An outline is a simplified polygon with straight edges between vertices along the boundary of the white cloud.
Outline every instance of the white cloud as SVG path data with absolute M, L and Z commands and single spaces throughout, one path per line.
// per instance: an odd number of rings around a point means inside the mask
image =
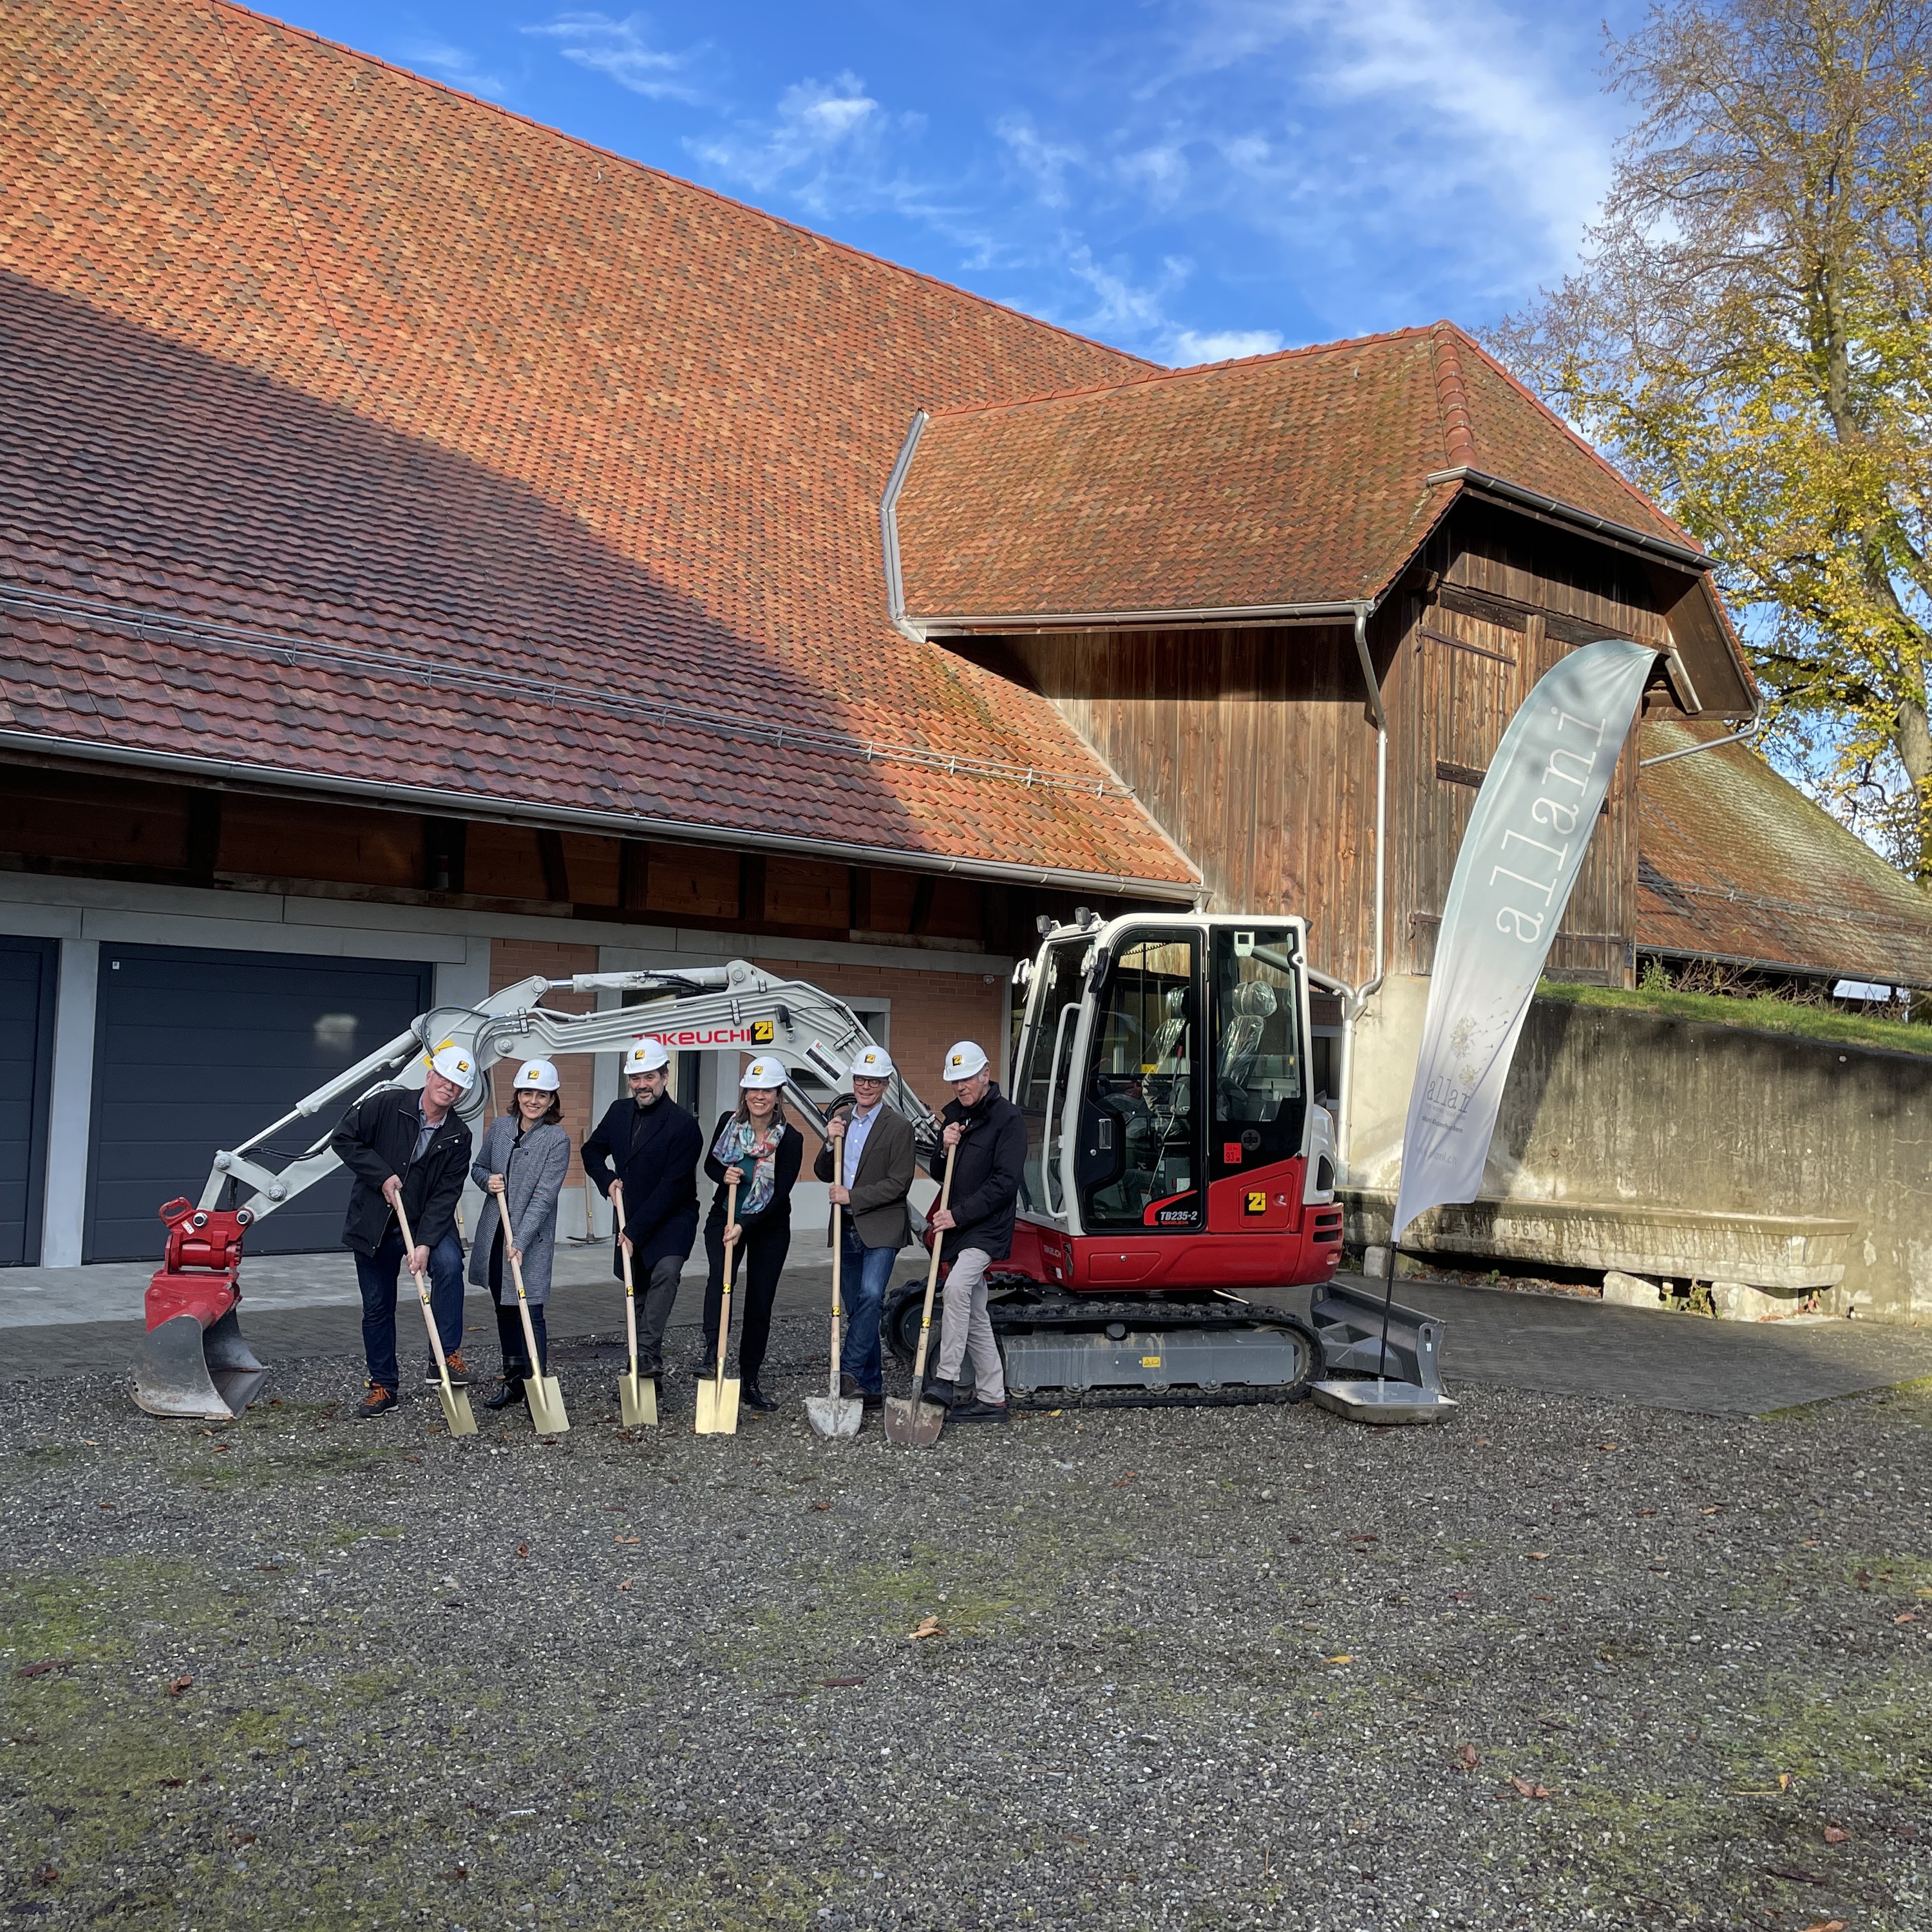
M 1174 330 L 1167 344 L 1171 360 L 1178 367 L 1275 353 L 1286 346 L 1285 338 L 1278 332 L 1264 329 L 1210 331 L 1204 333 L 1186 327 Z
M 712 138 L 687 140 L 687 150 L 731 180 L 760 194 L 781 196 L 823 220 L 835 214 L 885 208 L 928 220 L 982 253 L 992 244 L 984 232 L 963 232 L 956 227 L 957 210 L 946 208 L 930 185 L 909 175 L 902 151 L 923 132 L 926 123 L 921 114 L 890 112 L 869 94 L 860 76 L 845 70 L 826 82 L 810 76 L 785 88 L 766 122 L 742 121 L 732 130 Z
M 1054 209 L 1066 206 L 1068 199 L 1066 176 L 1069 169 L 1084 162 L 1084 152 L 1078 146 L 1048 141 L 1040 136 L 1029 116 L 1010 113 L 994 122 L 994 130 L 1022 172 L 1032 181 L 1037 198 L 1043 206 Z
M 629 90 L 646 98 L 695 101 L 702 97 L 690 70 L 704 50 L 703 44 L 676 52 L 655 46 L 650 36 L 648 20 L 636 13 L 620 20 L 597 11 L 568 11 L 560 14 L 548 23 L 524 28 L 524 32 L 555 40 L 564 58 L 590 70 L 603 74 Z
M 480 67 L 475 56 L 461 46 L 442 40 L 410 40 L 398 44 L 396 50 L 399 62 L 411 68 L 427 74 L 464 92 L 492 100 L 503 99 L 508 90 L 502 81 Z
M 1205 0 L 1180 21 L 1178 56 L 1141 92 L 1170 115 L 1198 77 L 1214 76 L 1214 95 L 1248 92 L 1247 128 L 1214 137 L 1233 199 L 1258 226 L 1359 259 L 1365 244 L 1443 245 L 1445 221 L 1460 216 L 1468 268 L 1502 299 L 1510 300 L 1569 260 L 1606 185 L 1617 110 L 1601 98 L 1582 30 L 1591 23 L 1562 12 L 1510 11 L 1504 0 Z

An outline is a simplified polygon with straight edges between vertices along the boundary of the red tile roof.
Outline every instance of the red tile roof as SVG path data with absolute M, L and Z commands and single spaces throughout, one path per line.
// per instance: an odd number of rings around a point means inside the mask
M 1452 469 L 1482 471 L 1674 545 L 1689 544 L 1683 533 L 1458 328 L 1444 323 L 1180 371 L 1144 374 L 1019 402 L 957 407 L 935 415 L 923 432 L 898 509 L 907 611 L 916 622 L 970 617 L 1220 610 L 1376 599 L 1387 590 L 1462 485 L 1426 481 Z
M 160 0 L 40 0 L 0 13 L 0 284 L 4 285 L 0 428 L 0 730 L 106 752 L 207 758 L 309 781 L 382 784 L 484 801 L 766 835 L 830 838 L 870 850 L 1181 883 L 1191 868 L 1047 702 L 973 665 L 899 636 L 886 622 L 877 500 L 912 411 L 1137 375 L 1148 365 L 235 7 Z
M 1640 773 L 1638 946 L 1643 950 L 1849 976 L 1874 982 L 1932 987 L 1932 894 L 1887 864 L 1848 830 L 1785 781 L 1747 746 L 1735 743 L 1652 767 Z M 1659 720 L 1643 727 L 1642 754 L 1655 757 L 1714 736 L 1712 728 Z

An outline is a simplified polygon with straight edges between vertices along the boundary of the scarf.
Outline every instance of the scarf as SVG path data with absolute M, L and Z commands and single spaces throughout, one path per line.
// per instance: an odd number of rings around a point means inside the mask
M 778 1124 L 761 1135 L 749 1121 L 733 1118 L 727 1121 L 711 1151 L 722 1167 L 739 1167 L 748 1176 L 738 1190 L 737 1212 L 740 1219 L 759 1213 L 770 1203 L 775 1190 L 775 1155 L 784 1130 Z

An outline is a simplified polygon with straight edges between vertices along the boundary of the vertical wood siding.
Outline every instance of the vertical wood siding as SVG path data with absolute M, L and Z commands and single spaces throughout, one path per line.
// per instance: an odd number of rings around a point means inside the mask
M 1350 630 L 1288 627 L 1012 638 L 1007 646 L 1030 678 L 1097 751 L 1204 872 L 1216 910 L 1293 913 L 1309 920 L 1312 957 L 1318 967 L 1359 982 L 1371 969 L 1375 734 Z

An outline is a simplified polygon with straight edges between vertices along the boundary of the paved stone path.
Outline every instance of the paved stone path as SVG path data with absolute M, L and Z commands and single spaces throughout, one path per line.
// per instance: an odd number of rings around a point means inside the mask
M 1616 1306 L 1589 1300 L 1408 1279 L 1398 1284 L 1398 1298 L 1445 1321 L 1444 1380 L 1608 1397 L 1653 1408 L 1716 1414 L 1759 1414 L 1932 1376 L 1932 1330 L 1850 1321 L 1756 1325 Z M 116 1370 L 126 1365 L 139 1317 L 27 1325 L 16 1306 L 0 1329 L 0 1382 Z M 315 1357 L 356 1357 L 360 1333 L 351 1289 L 338 1300 L 279 1306 L 272 1291 L 244 1302 L 244 1329 L 262 1360 L 272 1363 Z M 561 1282 L 551 1300 L 550 1334 L 562 1348 L 588 1334 L 622 1334 L 622 1300 L 600 1246 L 560 1256 Z M 779 1292 L 776 1316 L 806 1318 L 827 1306 L 830 1273 L 816 1253 L 788 1270 Z M 495 1362 L 493 1314 L 485 1299 L 472 1292 L 466 1310 L 480 1370 Z M 674 1330 L 696 1328 L 701 1310 L 701 1276 L 688 1276 L 673 1323 Z M 399 1310 L 404 1358 L 418 1340 L 416 1312 L 405 1303 Z M 337 1258 L 296 1257 L 268 1264 L 290 1272 Z M 916 1277 L 919 1258 L 908 1252 L 895 1280 Z

